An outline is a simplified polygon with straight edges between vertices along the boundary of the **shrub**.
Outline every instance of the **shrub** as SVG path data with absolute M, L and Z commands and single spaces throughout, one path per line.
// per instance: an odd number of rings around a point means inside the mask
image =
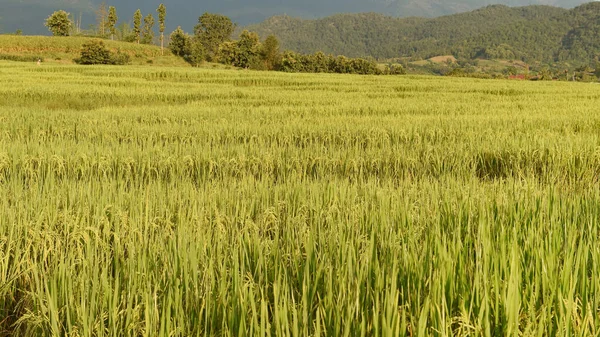
M 293 52 L 284 52 L 278 71 L 279 70 L 287 72 L 322 73 L 360 74 L 365 75 L 376 75 L 387 74 L 387 72 L 383 72 L 374 61 L 360 58 L 349 58 L 342 56 L 335 57 L 331 55 L 326 55 L 320 52 L 310 55 L 305 55 Z
M 111 55 L 111 61 L 113 61 L 109 64 L 120 65 L 125 65 L 130 63 L 130 55 L 124 52 L 122 52 L 119 48 L 115 54 Z
M 130 60 L 130 56 L 122 51 L 118 50 L 117 53 L 113 54 L 107 49 L 103 41 L 97 40 L 93 40 L 82 45 L 80 58 L 74 60 L 77 64 L 90 65 L 104 64 L 111 65 L 121 65 L 128 64 Z
M 79 64 L 89 65 L 98 64 L 110 64 L 111 60 L 110 51 L 105 47 L 104 42 L 98 40 L 93 40 L 89 42 L 82 45 L 81 54 L 79 59 L 73 60 Z
M 384 73 L 386 75 L 402 75 L 406 74 L 406 72 L 403 66 L 399 64 L 390 64 L 386 66 Z

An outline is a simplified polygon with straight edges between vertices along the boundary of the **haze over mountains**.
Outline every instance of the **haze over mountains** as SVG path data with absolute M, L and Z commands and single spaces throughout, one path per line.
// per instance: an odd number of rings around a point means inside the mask
M 202 0 L 107 0 L 107 4 L 116 6 L 120 20 L 129 22 L 134 11 L 139 7 L 145 13 L 154 12 L 160 2 L 164 2 L 168 9 L 168 31 L 181 24 L 186 31 L 191 31 L 199 16 L 205 11 L 221 13 L 229 16 L 240 25 L 259 22 L 271 16 L 283 14 L 301 18 L 319 18 L 338 13 L 374 12 L 397 17 L 408 17 L 413 16 L 432 17 L 468 11 L 496 3 L 517 6 L 540 4 L 570 8 L 585 2 L 581 0 L 326 0 L 305 0 L 301 1 L 289 0 Z M 10 32 L 20 28 L 25 34 L 47 34 L 47 30 L 43 27 L 43 20 L 56 9 L 64 9 L 77 16 L 82 15 L 84 29 L 94 22 L 93 11 L 102 0 L 0 0 L 0 32 Z

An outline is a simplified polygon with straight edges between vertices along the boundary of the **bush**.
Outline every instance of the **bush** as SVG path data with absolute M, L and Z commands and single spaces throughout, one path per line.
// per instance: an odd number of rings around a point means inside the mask
M 82 45 L 81 54 L 80 58 L 73 60 L 79 64 L 89 65 L 100 64 L 110 64 L 111 60 L 110 51 L 105 47 L 104 42 L 97 40 L 93 40 L 89 42 Z
M 121 51 L 122 50 L 117 50 L 116 54 L 111 55 L 111 61 L 113 61 L 109 64 L 120 65 L 125 65 L 130 63 L 130 55 Z
M 107 65 L 124 65 L 129 63 L 130 59 L 129 55 L 118 50 L 117 53 L 113 54 L 107 49 L 103 41 L 97 40 L 93 40 L 82 45 L 81 54 L 80 58 L 74 60 L 77 64 L 90 65 L 106 64 Z
M 403 66 L 399 64 L 391 64 L 387 65 L 384 71 L 384 74 L 387 75 L 402 75 L 406 74 L 406 72 Z

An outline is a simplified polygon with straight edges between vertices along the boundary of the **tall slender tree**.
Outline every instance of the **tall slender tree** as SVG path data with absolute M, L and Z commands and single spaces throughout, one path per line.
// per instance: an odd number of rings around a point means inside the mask
M 279 42 L 274 35 L 269 35 L 265 41 L 262 45 L 260 50 L 260 54 L 261 58 L 265 64 L 266 70 L 273 70 L 277 67 L 279 62 L 281 58 L 280 51 Z
M 142 34 L 141 43 L 146 44 L 151 44 L 153 40 L 154 36 L 154 33 L 153 29 L 155 22 L 155 20 L 152 14 L 148 14 L 144 19 L 144 26 L 142 32 Z
M 142 14 L 140 9 L 139 9 L 134 13 L 133 20 L 133 30 L 135 37 L 136 40 L 138 44 L 140 43 L 141 35 L 141 28 Z
M 111 38 L 113 41 L 116 33 L 116 24 L 118 20 L 118 17 L 116 13 L 116 9 L 114 6 L 110 6 L 109 9 L 107 24 L 111 34 Z
M 159 28 L 160 35 L 161 51 L 161 55 L 164 55 L 164 37 L 165 25 L 166 13 L 166 9 L 165 5 L 161 3 L 157 9 L 158 14 Z

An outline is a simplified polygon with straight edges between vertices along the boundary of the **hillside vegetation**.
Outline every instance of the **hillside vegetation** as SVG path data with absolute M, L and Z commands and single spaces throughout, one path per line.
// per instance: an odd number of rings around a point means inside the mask
M 518 59 L 529 62 L 536 61 L 546 62 L 565 61 L 581 63 L 588 63 L 600 54 L 600 3 L 590 3 L 570 10 L 547 6 L 531 6 L 516 8 L 498 5 L 490 6 L 471 12 L 432 19 L 418 18 L 395 18 L 374 13 L 360 14 L 343 14 L 317 20 L 305 20 L 282 16 L 273 17 L 260 24 L 247 27 L 263 36 L 274 34 L 280 39 L 283 48 L 308 53 L 319 51 L 356 57 L 371 56 L 380 59 L 407 57 L 415 59 L 424 59 L 440 55 L 453 55 L 458 58 Z
M 57 63 L 72 63 L 74 59 L 80 56 L 80 51 L 81 47 L 84 43 L 89 42 L 92 38 L 80 37 L 62 37 L 28 36 L 0 35 L 0 59 L 33 60 L 36 58 L 42 58 L 44 62 Z M 160 47 L 141 44 L 107 40 L 103 40 L 107 47 L 113 52 L 120 51 L 129 55 L 131 59 L 131 64 L 148 64 L 182 66 L 187 66 L 187 63 L 180 58 L 172 55 L 167 49 L 162 57 Z

